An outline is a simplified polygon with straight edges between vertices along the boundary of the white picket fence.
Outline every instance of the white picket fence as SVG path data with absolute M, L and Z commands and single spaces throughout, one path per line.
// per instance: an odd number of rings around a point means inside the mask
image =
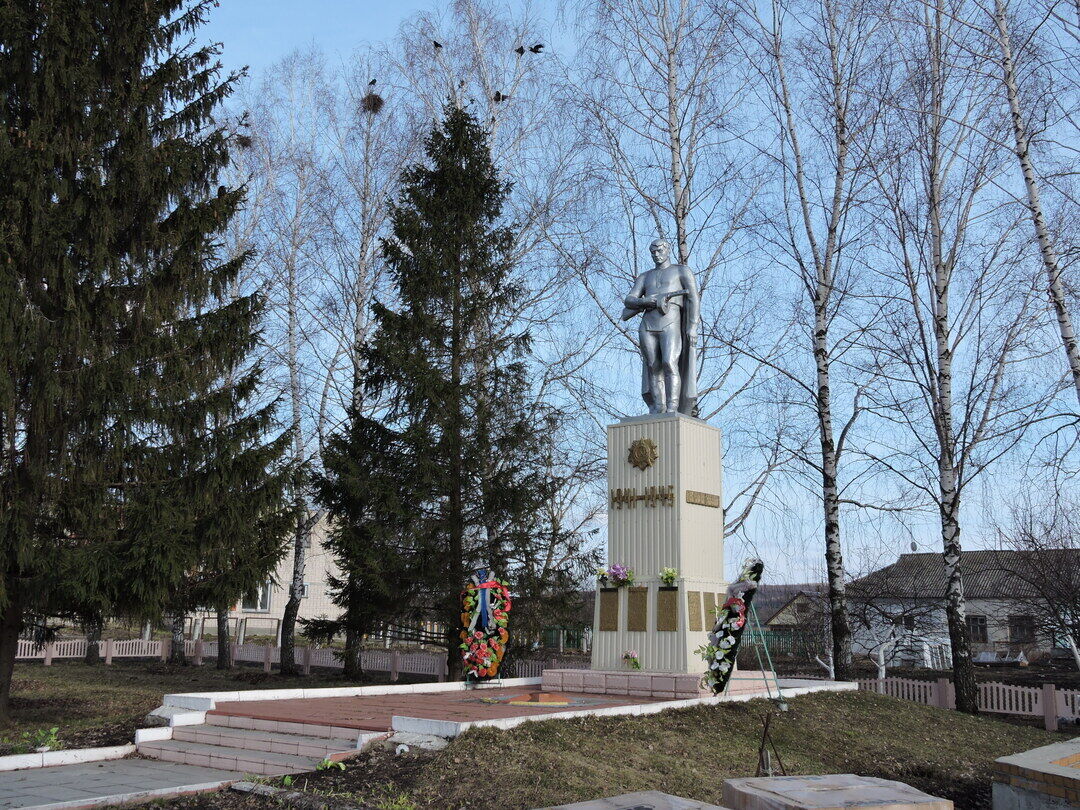
M 440 653 L 408 652 L 393 650 L 364 650 L 361 654 L 361 663 L 364 671 L 388 672 L 391 680 L 397 680 L 400 673 L 431 676 L 432 680 L 444 681 L 447 674 L 446 656 Z M 164 660 L 170 651 L 171 642 L 158 640 L 110 640 L 100 642 L 99 653 L 109 665 L 116 658 L 156 658 Z M 85 656 L 87 647 L 86 639 L 72 639 L 41 645 L 25 640 L 19 642 L 17 660 L 29 661 L 40 660 L 49 665 L 56 659 L 77 659 Z M 503 674 L 507 677 L 540 677 L 545 668 L 589 668 L 588 662 L 580 659 L 563 660 L 552 658 L 541 660 L 519 660 L 511 663 Z M 237 662 L 260 663 L 267 672 L 280 664 L 280 647 L 252 644 L 232 645 L 233 660 Z M 296 660 L 307 674 L 313 668 L 340 669 L 344 666 L 332 648 L 297 647 Z M 196 664 L 217 657 L 217 641 L 185 640 L 185 654 Z
M 978 705 L 980 710 L 989 713 L 1042 717 L 1047 730 L 1057 730 L 1062 721 L 1072 723 L 1080 722 L 1080 690 L 1057 689 L 1054 684 L 1045 683 L 1040 687 L 1025 687 L 996 682 L 985 682 L 978 685 Z M 934 681 L 900 678 L 858 680 L 859 689 L 927 705 L 955 709 L 955 688 L 947 678 L 941 678 Z
M 394 681 L 400 673 L 428 675 L 437 680 L 444 680 L 446 675 L 446 656 L 438 653 L 409 653 L 392 650 L 364 650 L 360 656 L 364 670 L 388 672 Z M 86 639 L 70 639 L 39 645 L 29 640 L 20 640 L 16 660 L 27 661 L 39 660 L 50 666 L 55 659 L 77 659 L 85 656 L 87 648 Z M 99 642 L 99 653 L 109 665 L 116 658 L 158 658 L 164 660 L 170 651 L 171 642 L 167 640 L 109 640 Z M 252 644 L 232 645 L 233 660 L 237 662 L 261 663 L 267 672 L 280 663 L 280 647 Z M 312 667 L 340 669 L 344 666 L 332 648 L 296 647 L 296 657 L 306 673 L 310 673 Z M 198 665 L 206 658 L 217 659 L 217 642 L 185 640 L 185 654 Z

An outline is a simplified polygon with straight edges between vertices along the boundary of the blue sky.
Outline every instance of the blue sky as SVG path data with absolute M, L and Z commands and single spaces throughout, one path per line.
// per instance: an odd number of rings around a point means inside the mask
M 221 5 L 211 11 L 208 23 L 202 30 L 202 37 L 223 43 L 223 63 L 232 70 L 247 64 L 254 75 L 294 49 L 316 44 L 330 57 L 347 57 L 358 45 L 389 39 L 395 34 L 401 21 L 418 11 L 433 7 L 433 0 L 221 0 Z

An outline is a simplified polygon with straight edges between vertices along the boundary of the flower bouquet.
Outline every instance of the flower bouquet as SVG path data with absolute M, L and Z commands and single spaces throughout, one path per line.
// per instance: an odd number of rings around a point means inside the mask
M 623 655 L 622 658 L 632 670 L 641 670 L 642 667 L 638 657 L 638 654 L 636 650 L 626 650 Z
M 677 569 L 670 567 L 663 567 L 659 573 L 659 578 L 665 587 L 673 587 L 678 577 L 678 573 Z
M 607 579 L 616 587 L 628 586 L 633 584 L 635 578 L 634 571 L 620 564 L 612 564 L 607 573 Z

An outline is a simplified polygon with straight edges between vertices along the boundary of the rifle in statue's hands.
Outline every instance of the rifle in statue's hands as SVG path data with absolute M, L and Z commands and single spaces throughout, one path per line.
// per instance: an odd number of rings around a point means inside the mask
M 626 306 L 622 312 L 621 316 L 621 320 L 627 320 L 644 311 L 655 309 L 659 311 L 661 315 L 666 315 L 668 303 L 673 298 L 689 295 L 689 290 L 683 289 L 662 294 L 656 295 L 656 302 L 648 301 L 646 305 L 639 307 L 634 307 Z

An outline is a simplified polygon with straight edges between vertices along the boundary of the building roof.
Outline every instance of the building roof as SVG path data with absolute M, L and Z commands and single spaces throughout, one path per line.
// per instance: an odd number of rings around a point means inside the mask
M 801 594 L 813 596 L 822 594 L 826 592 L 826 585 L 822 583 L 761 583 L 755 593 L 753 599 L 753 604 L 759 620 L 762 624 L 766 624 L 779 612 Z
M 1064 571 L 1073 566 L 1080 566 L 1080 549 L 1051 549 L 1036 551 L 996 550 L 976 550 L 963 552 L 961 562 L 965 599 L 995 599 L 1030 598 L 1036 594 L 1030 582 L 1039 572 L 1055 568 Z M 894 563 L 853 581 L 848 587 L 852 597 L 867 599 L 894 597 L 944 599 L 946 587 L 945 568 L 942 553 L 905 553 Z

